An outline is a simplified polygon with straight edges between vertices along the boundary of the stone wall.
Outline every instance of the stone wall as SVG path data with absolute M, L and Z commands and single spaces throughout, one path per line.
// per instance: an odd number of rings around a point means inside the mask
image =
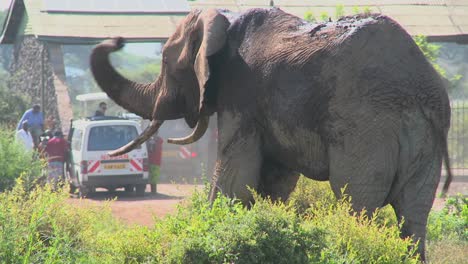
M 17 41 L 14 46 L 14 57 L 10 67 L 11 78 L 9 82 L 9 88 L 20 91 L 34 104 L 36 103 L 41 104 L 46 120 L 46 127 L 50 129 L 62 128 L 62 122 L 65 128 L 69 120 L 61 119 L 59 112 L 56 87 L 61 95 L 65 88 L 66 98 L 68 98 L 68 93 L 65 84 L 61 85 L 62 81 L 65 77 L 63 62 L 60 46 L 50 44 L 40 41 L 33 36 L 24 36 L 22 39 Z M 71 112 L 71 106 L 65 105 L 65 110 L 70 107 L 69 111 Z M 53 60 L 50 58 L 53 54 Z

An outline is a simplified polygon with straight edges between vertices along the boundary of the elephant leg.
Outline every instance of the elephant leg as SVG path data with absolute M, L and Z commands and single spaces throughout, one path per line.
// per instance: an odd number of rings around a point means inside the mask
M 233 198 L 237 198 L 247 205 L 252 201 L 252 195 L 248 188 L 257 189 L 260 178 L 260 174 L 262 162 L 261 143 L 260 136 L 254 127 L 249 125 L 247 130 L 243 125 L 237 125 L 233 122 L 229 123 L 229 127 L 220 122 L 220 136 L 218 148 L 218 157 L 211 187 L 210 198 L 211 202 L 215 199 L 218 192 Z
M 415 155 L 413 159 L 409 159 L 406 168 L 400 169 L 398 179 L 406 179 L 406 181 L 400 180 L 394 185 L 401 186 L 391 198 L 390 203 L 394 209 L 398 220 L 402 224 L 401 233 L 402 238 L 413 236 L 414 241 L 419 241 L 417 251 L 424 262 L 425 258 L 425 250 L 426 228 L 428 216 L 432 207 L 440 177 L 442 165 L 442 158 L 440 153 L 433 149 L 434 144 L 428 143 L 424 146 L 426 154 Z
M 294 189 L 296 185 L 300 175 L 296 172 L 289 169 L 275 162 L 269 160 L 265 160 L 262 165 L 261 172 L 261 176 L 258 191 L 263 197 L 269 196 L 273 201 L 277 200 L 286 201 L 291 193 Z
M 337 197 L 341 197 L 343 188 L 345 194 L 351 196 L 352 207 L 356 211 L 366 210 L 369 215 L 377 208 L 385 205 L 388 196 L 397 172 L 399 148 L 398 139 L 398 122 L 390 122 L 382 123 L 382 120 L 389 120 L 392 116 L 381 116 L 366 119 L 367 116 L 364 112 L 355 129 L 346 132 L 339 141 L 329 146 L 330 168 L 330 184 L 334 193 Z

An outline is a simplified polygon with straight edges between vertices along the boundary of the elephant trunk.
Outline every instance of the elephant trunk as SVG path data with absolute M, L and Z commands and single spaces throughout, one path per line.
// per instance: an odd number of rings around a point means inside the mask
M 128 80 L 116 71 L 112 66 L 109 59 L 109 54 L 121 49 L 124 45 L 122 38 L 115 38 L 103 42 L 97 45 L 92 51 L 90 59 L 91 71 L 97 83 L 108 96 L 118 104 L 127 110 L 136 114 L 146 119 L 153 119 L 152 114 L 159 87 L 156 83 L 141 84 Z
M 205 133 L 208 127 L 209 123 L 209 115 L 200 115 L 199 119 L 192 133 L 186 137 L 182 138 L 169 138 L 167 143 L 171 143 L 180 145 L 184 145 L 192 143 L 200 139 Z

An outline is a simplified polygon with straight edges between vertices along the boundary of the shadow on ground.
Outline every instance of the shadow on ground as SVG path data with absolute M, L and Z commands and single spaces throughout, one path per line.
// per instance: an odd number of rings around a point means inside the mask
M 144 196 L 138 196 L 135 192 L 131 193 L 119 190 L 112 192 L 108 191 L 104 189 L 102 190 L 98 190 L 93 193 L 89 193 L 85 198 L 90 200 L 101 201 L 107 200 L 128 201 L 140 201 L 163 200 L 180 200 L 184 198 L 184 196 L 169 195 L 161 193 L 155 193 L 145 192 Z M 78 198 L 78 195 L 73 195 L 74 198 Z

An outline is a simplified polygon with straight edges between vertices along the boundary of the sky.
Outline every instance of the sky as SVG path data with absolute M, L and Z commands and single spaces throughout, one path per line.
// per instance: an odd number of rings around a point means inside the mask
M 11 0 L 0 0 L 0 10 L 7 9 L 9 7 Z

